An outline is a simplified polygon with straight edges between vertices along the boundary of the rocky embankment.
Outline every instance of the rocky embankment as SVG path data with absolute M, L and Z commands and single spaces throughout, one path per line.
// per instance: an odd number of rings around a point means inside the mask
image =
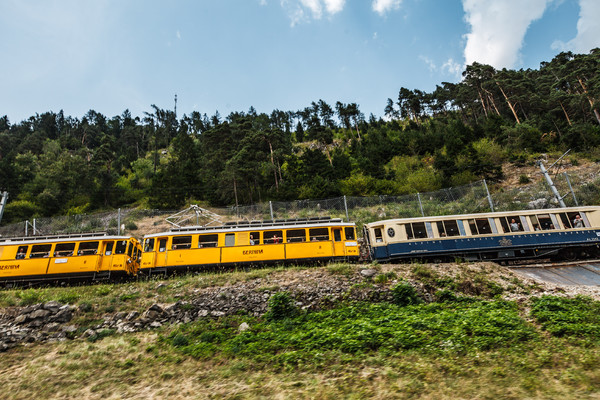
M 159 281 L 150 289 L 156 293 L 164 291 L 173 297 L 183 299 L 174 303 L 165 303 L 160 295 L 156 294 L 151 305 L 141 306 L 139 310 L 115 312 L 92 317 L 102 322 L 92 325 L 79 325 L 76 321 L 89 320 L 89 315 L 94 312 L 87 302 L 77 306 L 51 301 L 24 307 L 11 307 L 0 310 L 0 352 L 25 343 L 56 341 L 97 337 L 114 332 L 119 333 L 134 332 L 159 328 L 165 325 L 187 323 L 203 318 L 216 318 L 227 315 L 244 314 L 259 316 L 267 311 L 269 299 L 275 293 L 282 291 L 288 292 L 295 301 L 298 308 L 312 310 L 329 308 L 342 301 L 390 301 L 392 297 L 391 288 L 402 279 L 414 286 L 424 301 L 429 302 L 434 300 L 436 291 L 441 288 L 431 284 L 433 279 L 415 276 L 413 265 L 383 265 L 376 268 L 359 268 L 341 273 L 336 273 L 324 268 L 277 272 L 262 278 L 256 278 L 227 285 L 202 288 L 191 288 L 184 294 L 174 292 L 178 279 Z M 455 281 L 461 295 L 481 296 L 487 281 L 503 288 L 503 298 L 522 302 L 530 297 L 547 294 L 571 296 L 583 294 L 600 299 L 600 289 L 596 287 L 562 287 L 533 281 L 518 275 L 507 268 L 487 263 L 433 265 L 427 268 L 436 278 L 445 277 Z
M 304 309 L 318 309 L 330 306 L 342 300 L 361 300 L 382 301 L 390 299 L 390 291 L 388 286 L 369 285 L 362 287 L 359 283 L 371 280 L 377 271 L 365 268 L 353 277 L 335 276 L 316 270 L 311 270 L 310 279 L 303 281 L 301 277 L 293 279 L 286 278 L 280 281 L 257 279 L 228 286 L 194 289 L 189 300 L 168 304 L 157 302 L 144 310 L 107 314 L 103 316 L 103 322 L 90 327 L 80 327 L 72 321 L 90 311 L 85 308 L 52 301 L 25 307 L 11 307 L 0 311 L 0 352 L 24 343 L 55 341 L 98 336 L 107 330 L 121 333 L 155 329 L 167 324 L 187 323 L 202 318 L 213 318 L 241 313 L 257 316 L 266 313 L 270 296 L 278 291 L 287 291 L 293 296 L 298 307 Z M 174 281 L 157 282 L 156 290 L 169 285 Z

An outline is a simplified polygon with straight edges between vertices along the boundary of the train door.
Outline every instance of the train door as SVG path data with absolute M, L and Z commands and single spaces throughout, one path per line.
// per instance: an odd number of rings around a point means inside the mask
M 344 245 L 344 243 L 342 235 L 342 228 L 334 227 L 336 228 L 332 228 L 333 239 L 334 251 L 334 256 L 337 257 L 345 256 Z
M 157 238 L 157 248 L 155 254 L 155 260 L 154 267 L 156 268 L 165 267 L 167 264 L 167 245 L 168 237 L 162 238 Z
M 100 270 L 110 270 L 112 265 L 113 259 L 114 245 L 114 241 L 107 241 L 102 243 L 101 251 L 101 261 Z

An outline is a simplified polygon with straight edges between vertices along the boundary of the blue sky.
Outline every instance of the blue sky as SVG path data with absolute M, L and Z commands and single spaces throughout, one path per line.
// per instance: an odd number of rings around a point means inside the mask
M 538 68 L 541 61 L 549 61 L 563 49 L 583 54 L 600 45 L 600 0 L 167 0 L 0 0 L 0 115 L 7 115 L 12 124 L 39 113 L 64 110 L 64 114 L 80 118 L 91 108 L 111 118 L 128 108 L 134 116 L 143 116 L 153 105 L 172 110 L 176 93 L 178 117 L 196 111 L 213 115 L 217 110 L 223 117 L 233 111 L 247 111 L 252 105 L 259 112 L 299 110 L 322 98 L 332 106 L 337 102 L 357 103 L 364 114 L 382 116 L 387 98 L 395 99 L 400 87 L 430 91 L 443 81 L 458 82 L 465 65 L 476 61 L 500 68 Z

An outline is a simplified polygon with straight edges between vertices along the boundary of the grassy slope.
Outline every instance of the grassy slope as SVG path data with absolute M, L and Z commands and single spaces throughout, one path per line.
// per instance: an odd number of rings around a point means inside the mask
M 431 294 L 441 289 L 498 302 L 500 296 L 511 299 L 522 322 L 537 333 L 531 339 L 483 349 L 474 342 L 455 352 L 421 347 L 407 349 L 376 347 L 371 350 L 345 351 L 324 347 L 321 351 L 295 350 L 295 362 L 281 362 L 280 354 L 270 353 L 268 343 L 253 352 L 211 352 L 192 355 L 184 348 L 171 345 L 176 334 L 183 332 L 192 340 L 208 333 L 214 336 L 232 331 L 201 323 L 186 327 L 164 327 L 159 330 L 109 336 L 94 342 L 82 339 L 57 343 L 31 344 L 1 354 L 0 373 L 1 397 L 9 399 L 52 398 L 105 399 L 133 398 L 137 399 L 234 398 L 420 398 L 443 399 L 470 398 L 597 398 L 600 387 L 600 343 L 597 338 L 597 326 L 572 319 L 568 326 L 585 326 L 580 334 L 551 335 L 541 319 L 532 317 L 530 297 L 549 292 L 552 288 L 521 280 L 508 270 L 488 264 L 463 264 L 438 266 L 418 265 L 374 266 L 381 272 L 368 284 L 390 286 L 403 278 Z M 167 303 L 182 299 L 192 300 L 198 291 L 215 286 L 229 286 L 260 279 L 261 285 L 272 288 L 311 274 L 315 270 L 274 268 L 251 271 L 179 277 L 171 280 L 77 287 L 0 291 L 0 305 L 5 307 L 51 300 L 67 301 L 86 308 L 73 322 L 82 327 L 96 323 L 107 313 L 133 310 L 142 311 L 154 302 Z M 324 275 L 355 277 L 360 266 L 334 265 L 320 269 L 314 279 L 322 279 Z M 250 317 L 237 316 L 223 319 L 222 325 L 248 320 L 254 332 L 267 332 L 275 326 Z M 210 342 L 225 349 L 237 337 L 234 333 Z M 317 326 L 298 323 L 294 328 L 303 334 Z M 457 311 L 455 326 L 471 325 Z M 419 313 L 426 304 L 405 311 Z M 357 316 L 355 324 L 366 323 Z M 482 319 L 479 326 L 485 329 L 486 321 Z M 597 314 L 596 307 L 589 314 Z

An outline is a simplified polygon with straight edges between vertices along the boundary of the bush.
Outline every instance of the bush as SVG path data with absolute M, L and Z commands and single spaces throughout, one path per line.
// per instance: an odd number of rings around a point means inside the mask
M 401 282 L 392 288 L 392 295 L 394 304 L 401 306 L 414 305 L 422 303 L 421 299 L 418 295 L 414 287 L 406 282 Z
M 5 208 L 4 219 L 5 222 L 14 222 L 26 220 L 36 215 L 41 214 L 41 209 L 37 205 L 30 201 L 26 200 L 17 200 L 8 203 Z
M 519 177 L 519 184 L 526 184 L 531 182 L 530 178 L 526 175 L 525 174 L 521 174 Z
M 298 312 L 296 305 L 295 307 L 294 301 L 291 297 L 287 292 L 278 292 L 273 295 L 269 300 L 268 305 L 269 309 L 265 315 L 265 319 L 269 321 L 279 320 L 294 317 Z

